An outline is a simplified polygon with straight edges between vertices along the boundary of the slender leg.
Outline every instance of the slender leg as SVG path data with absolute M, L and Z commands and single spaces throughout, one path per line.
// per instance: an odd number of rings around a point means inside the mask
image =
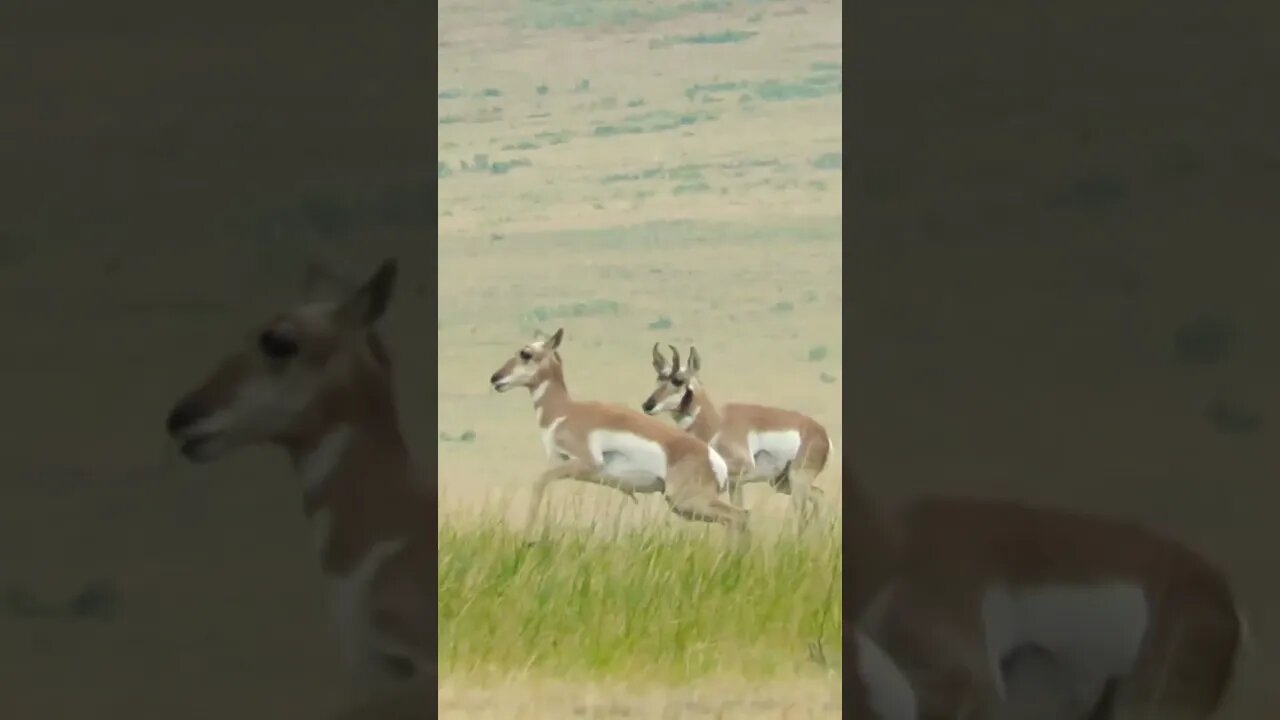
M 739 472 L 729 476 L 729 492 L 730 502 L 737 507 L 744 507 L 743 494 L 743 488 L 745 477 L 745 472 Z
M 547 469 L 538 478 L 532 486 L 525 527 L 526 533 L 532 538 L 539 509 L 541 505 L 546 488 L 553 481 L 565 479 L 579 479 L 594 478 L 593 468 L 586 463 L 579 460 L 570 460 Z
M 731 537 L 731 542 L 740 547 L 745 547 L 749 539 L 748 523 L 749 515 L 748 511 L 724 501 L 717 496 L 675 497 L 668 495 L 666 499 L 672 512 L 686 520 L 716 523 L 726 526 Z
M 810 473 L 804 470 L 793 470 L 790 474 L 790 502 L 791 512 L 796 525 L 797 531 L 801 531 L 811 522 L 813 509 L 812 503 L 816 501 L 811 495 L 811 489 L 812 477 Z

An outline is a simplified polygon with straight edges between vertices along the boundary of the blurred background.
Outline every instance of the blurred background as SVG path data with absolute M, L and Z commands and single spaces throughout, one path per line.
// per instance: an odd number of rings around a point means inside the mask
M 0 292 L 7 329 L 3 359 L 5 432 L 0 444 L 0 715 L 13 718 L 318 717 L 336 708 L 344 691 L 324 584 L 287 459 L 271 451 L 246 451 L 210 467 L 165 464 L 163 420 L 170 407 L 250 325 L 298 295 L 304 261 L 323 256 L 367 272 L 381 254 L 399 254 L 404 279 L 389 325 L 400 364 L 429 364 L 434 344 L 405 330 L 425 324 L 433 262 L 430 81 L 432 7 L 227 2 L 191 7 L 154 2 L 6 2 L 0 10 L 5 59 L 0 71 Z M 431 378 L 402 374 L 406 426 L 431 427 Z
M 1084 2 L 1027 4 L 872 3 L 857 19 L 849 46 L 849 144 L 853 147 L 852 204 L 846 208 L 848 375 L 854 379 L 847 406 L 846 456 L 881 495 L 902 500 L 926 491 L 1016 498 L 1140 520 L 1199 549 L 1230 573 L 1256 643 L 1241 663 L 1231 718 L 1262 715 L 1280 668 L 1275 642 L 1280 594 L 1272 556 L 1280 403 L 1277 262 L 1275 200 L 1280 182 L 1280 144 L 1273 130 L 1280 61 L 1268 48 L 1265 22 L 1242 6 Z

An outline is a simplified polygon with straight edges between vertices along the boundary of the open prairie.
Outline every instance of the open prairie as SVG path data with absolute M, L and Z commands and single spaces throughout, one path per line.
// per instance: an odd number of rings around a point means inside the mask
M 839 2 L 445 2 L 440 8 L 439 89 L 439 448 L 442 717 L 836 717 L 839 713 L 838 526 L 825 526 L 809 544 L 773 543 L 788 500 L 767 489 L 747 493 L 762 550 L 739 564 L 718 558 L 724 533 L 678 520 L 655 495 L 633 504 L 618 492 L 571 482 L 552 484 L 547 496 L 558 527 L 585 528 L 595 521 L 646 534 L 590 540 L 569 530 L 547 550 L 526 554 L 509 532 L 523 517 L 531 483 L 547 465 L 528 391 L 492 392 L 487 378 L 538 331 L 566 330 L 561 352 L 573 396 L 619 403 L 636 410 L 653 389 L 652 345 L 697 346 L 711 397 L 784 406 L 810 413 L 838 439 L 841 429 L 841 18 Z M 838 454 L 819 481 L 837 517 L 840 468 Z M 809 644 L 825 637 L 824 658 L 810 658 Z

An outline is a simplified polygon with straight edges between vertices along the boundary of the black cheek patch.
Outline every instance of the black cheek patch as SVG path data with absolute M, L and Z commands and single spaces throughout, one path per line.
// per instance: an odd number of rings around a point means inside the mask
M 692 389 L 686 389 L 679 406 L 679 411 L 682 413 L 687 413 L 691 408 L 694 398 Z

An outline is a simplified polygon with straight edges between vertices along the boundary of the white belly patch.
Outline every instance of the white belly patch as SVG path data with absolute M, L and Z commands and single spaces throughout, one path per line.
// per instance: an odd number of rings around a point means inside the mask
M 636 492 L 660 492 L 664 489 L 668 464 L 666 454 L 661 445 L 649 439 L 625 432 L 606 430 L 595 430 L 588 433 L 587 442 L 592 459 L 599 469 L 600 476 L 610 480 L 620 488 Z
M 370 583 L 383 563 L 402 548 L 405 541 L 389 541 L 375 545 L 352 571 L 344 577 L 332 580 L 333 606 L 343 655 L 358 682 L 367 684 L 380 681 L 379 673 L 382 666 L 377 661 L 379 651 L 394 645 L 385 638 L 380 638 L 373 625 L 369 599 Z
M 753 476 L 760 478 L 772 478 L 782 471 L 787 463 L 795 460 L 798 455 L 801 443 L 800 432 L 792 430 L 787 431 L 776 431 L 748 432 L 746 437 L 748 452 L 755 465 Z
M 708 448 L 708 453 L 711 466 L 716 478 L 718 488 L 721 493 L 727 491 L 728 475 L 728 469 L 727 464 L 723 458 L 717 450 L 709 445 Z
M 1126 674 L 1133 668 L 1149 625 L 1149 608 L 1144 588 L 1130 583 L 1115 583 L 1092 586 L 1055 586 L 1027 589 L 990 588 L 982 600 L 982 614 L 985 625 L 988 654 L 997 678 L 1001 661 L 1020 647 L 1033 646 L 1049 653 L 1069 671 L 1071 683 L 1086 691 L 1111 677 Z
M 868 702 L 876 720 L 917 720 L 917 699 L 912 687 L 895 662 L 875 643 L 862 632 L 856 632 L 858 673 L 867 691 Z

